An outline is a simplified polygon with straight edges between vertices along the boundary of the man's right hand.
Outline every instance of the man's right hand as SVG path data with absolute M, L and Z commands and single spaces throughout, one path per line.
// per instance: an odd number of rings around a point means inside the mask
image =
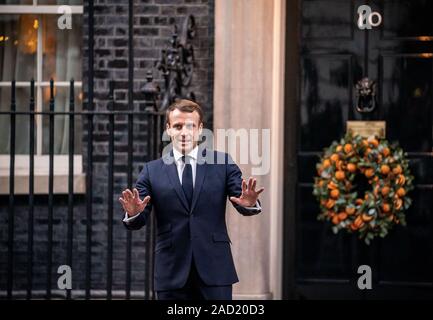
M 143 211 L 149 202 L 150 200 L 150 196 L 146 196 L 143 200 L 140 199 L 138 191 L 135 187 L 132 192 L 128 189 L 124 190 L 122 193 L 122 197 L 119 198 L 119 200 L 129 217 L 135 216 Z

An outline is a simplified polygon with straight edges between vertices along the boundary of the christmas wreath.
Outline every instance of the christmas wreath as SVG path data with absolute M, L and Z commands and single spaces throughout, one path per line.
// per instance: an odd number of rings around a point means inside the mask
M 318 216 L 319 220 L 331 221 L 334 234 L 343 228 L 351 233 L 358 233 L 360 239 L 364 239 L 367 244 L 377 236 L 385 237 L 390 229 L 396 224 L 406 225 L 404 212 L 411 204 L 411 200 L 406 194 L 413 189 L 413 177 L 410 172 L 406 153 L 395 143 L 391 144 L 386 140 L 373 136 L 366 138 L 357 135 L 353 136 L 349 133 L 338 142 L 334 141 L 329 148 L 325 149 L 320 161 L 316 166 L 318 176 L 314 178 L 314 194 L 320 203 L 321 211 Z

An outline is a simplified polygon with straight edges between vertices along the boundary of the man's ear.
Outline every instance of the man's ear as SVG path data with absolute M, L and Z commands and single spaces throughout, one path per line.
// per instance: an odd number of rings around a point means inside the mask
M 203 122 L 201 122 L 199 126 L 199 130 L 198 131 L 200 136 L 202 134 L 203 126 Z
M 167 134 L 171 137 L 171 131 L 170 133 L 171 129 L 170 131 L 170 126 L 167 122 L 166 126 L 166 130 Z

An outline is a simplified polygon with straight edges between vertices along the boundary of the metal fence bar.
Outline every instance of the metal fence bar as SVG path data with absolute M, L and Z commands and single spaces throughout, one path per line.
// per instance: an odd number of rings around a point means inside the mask
M 35 115 L 30 113 L 29 118 L 30 123 L 29 140 L 29 204 L 28 227 L 28 235 L 27 258 L 27 296 L 26 296 L 28 300 L 32 298 L 32 289 L 33 275 L 32 271 L 33 261 L 33 244 L 34 222 L 34 154 L 35 140 L 34 142 L 35 122 Z M 34 112 L 35 106 L 35 82 L 33 78 L 30 83 L 30 99 L 29 110 Z
M 151 260 L 150 249 L 151 235 L 150 231 L 152 223 L 153 212 L 149 217 L 145 227 L 146 228 L 145 239 L 145 287 L 144 285 L 145 293 L 145 299 L 148 300 L 150 299 L 150 289 L 151 289 L 149 281 L 146 281 L 146 279 L 150 279 L 151 274 L 151 263 L 150 258 Z M 153 130 L 153 119 L 150 115 L 147 120 L 148 121 L 147 132 L 147 137 L 151 137 Z M 149 157 L 149 160 L 153 158 L 153 141 L 149 141 L 152 139 L 148 139 L 147 149 L 147 153 Z
M 111 300 L 112 296 L 113 258 L 113 180 L 114 158 L 114 115 L 110 113 L 109 117 L 108 130 L 109 131 L 108 138 L 109 142 L 108 151 L 108 190 L 107 199 L 108 203 L 107 222 L 107 299 Z M 114 81 L 110 81 L 109 88 L 109 104 L 108 108 L 110 111 L 114 109 Z
M 75 111 L 75 105 L 74 80 L 70 81 L 70 88 L 69 110 L 65 112 L 55 112 L 54 81 L 50 80 L 50 88 L 49 111 L 35 111 L 35 83 L 32 79 L 30 83 L 30 90 L 29 109 L 25 111 L 16 111 L 16 85 L 12 82 L 11 110 L 3 113 L 11 117 L 10 146 L 10 165 L 9 169 L 10 181 L 8 233 L 7 298 L 11 299 L 15 293 L 13 289 L 14 283 L 14 241 L 15 185 L 16 117 L 24 114 L 29 120 L 29 180 L 27 252 L 26 280 L 27 286 L 24 292 L 27 299 L 35 298 L 33 282 L 34 232 L 35 196 L 34 192 L 35 174 L 35 118 L 38 113 L 48 117 L 48 147 L 49 165 L 48 188 L 48 203 L 46 269 L 45 298 L 50 299 L 54 298 L 53 267 L 53 252 L 54 236 L 53 229 L 55 202 L 54 191 L 55 124 L 56 116 L 66 116 L 69 121 L 68 177 L 66 255 L 67 264 L 72 267 L 73 258 L 74 190 L 75 117 L 80 116 L 88 121 L 87 161 L 86 200 L 86 238 L 85 257 L 86 271 L 84 287 L 85 298 L 90 299 L 91 276 L 92 222 L 92 197 L 93 133 L 94 117 L 99 116 L 104 117 L 108 116 L 109 133 L 108 138 L 109 147 L 108 164 L 108 202 L 107 239 L 108 243 L 107 252 L 107 299 L 113 299 L 113 247 L 114 243 L 113 232 L 114 200 L 113 196 L 114 188 L 114 148 L 115 144 L 114 135 L 116 115 L 125 114 L 124 111 L 117 112 L 113 110 L 115 101 L 114 94 L 114 82 L 110 82 L 110 93 L 108 110 L 103 112 L 91 110 L 84 112 Z M 144 116 L 147 134 L 147 162 L 160 156 L 162 145 L 160 141 L 160 137 L 163 130 L 163 112 L 146 110 L 134 112 L 131 100 L 131 109 L 127 112 L 128 134 L 127 180 L 128 186 L 133 187 L 133 166 L 134 162 L 133 151 L 133 125 L 135 116 Z M 152 214 L 146 227 L 145 262 L 145 286 L 144 295 L 146 299 L 155 299 L 153 281 L 155 216 Z M 127 299 L 131 298 L 132 248 L 132 233 L 128 231 L 126 242 L 126 274 L 125 295 Z M 72 299 L 72 290 L 68 290 L 63 292 L 66 299 Z
M 134 55 L 133 44 L 134 46 L 133 37 L 134 11 L 134 0 L 129 0 L 128 9 L 128 80 L 130 85 L 128 87 L 128 110 L 133 111 L 134 109 L 133 101 L 134 85 Z M 125 264 L 126 272 L 126 278 L 125 280 L 126 284 L 126 299 L 130 300 L 131 283 L 131 257 L 132 233 L 130 230 L 126 230 L 126 266 Z M 129 189 L 132 189 L 132 160 L 133 138 L 132 133 L 133 119 L 132 114 L 128 114 L 128 141 L 127 170 L 128 170 L 127 177 L 127 184 Z
M 51 279 L 52 275 L 52 268 L 53 234 L 53 220 L 54 198 L 54 131 L 54 113 L 49 115 L 49 167 L 48 190 L 48 237 L 47 260 L 46 281 L 47 289 L 47 299 L 51 299 L 51 287 L 52 283 Z M 54 98 L 54 83 L 53 79 L 50 79 L 50 94 L 49 107 L 50 111 L 54 112 L 55 107 Z
M 86 200 L 86 242 L 86 282 L 85 287 L 86 295 L 86 299 L 90 299 L 91 295 L 90 289 L 91 287 L 91 261 L 92 217 L 92 206 L 93 190 L 92 181 L 93 183 L 92 169 L 93 163 L 92 159 L 93 149 L 93 115 L 89 114 L 88 119 L 88 128 L 87 161 L 86 184 L 86 191 L 87 195 Z M 94 8 L 93 1 L 88 1 L 88 51 L 93 54 L 89 54 L 88 61 L 88 110 L 93 110 L 94 86 Z
M 14 197 L 15 190 L 14 187 L 15 165 L 15 144 L 16 116 L 14 112 L 16 111 L 15 88 L 15 80 L 13 80 L 11 88 L 11 109 L 10 120 L 11 118 L 10 127 L 10 157 L 9 180 L 9 205 L 8 228 L 8 268 L 7 272 L 8 276 L 7 283 L 7 295 L 8 299 L 12 299 L 13 283 L 13 258 L 14 250 L 13 252 L 14 232 L 14 213 L 15 208 Z
M 126 230 L 126 277 L 125 281 L 126 299 L 130 299 L 131 295 L 131 274 L 132 270 L 131 266 L 132 250 L 132 230 Z M 133 170 L 132 161 L 133 154 L 132 156 L 133 146 L 133 115 L 129 113 L 128 118 L 128 143 L 129 149 L 128 147 L 127 164 L 127 184 L 129 189 L 133 188 L 132 176 Z
M 68 218 L 67 225 L 68 223 L 67 234 L 67 264 L 72 268 L 73 241 L 73 232 L 74 202 L 74 155 L 75 133 L 75 119 L 72 113 L 69 117 L 69 135 L 68 158 L 69 165 L 68 180 Z M 70 92 L 69 111 L 73 112 L 75 109 L 75 102 L 74 81 L 72 78 L 70 81 Z M 71 290 L 68 289 L 66 298 L 71 300 Z

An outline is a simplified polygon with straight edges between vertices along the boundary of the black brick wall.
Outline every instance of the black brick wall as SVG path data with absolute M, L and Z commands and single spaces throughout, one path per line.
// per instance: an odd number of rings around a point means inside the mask
M 205 127 L 212 128 L 214 21 L 214 0 L 134 0 L 134 110 L 144 110 L 144 103 L 139 93 L 144 84 L 147 70 L 152 69 L 162 49 L 168 47 L 175 23 L 180 29 L 189 13 L 195 15 L 197 26 L 197 36 L 193 41 L 196 61 L 195 72 L 190 90 L 196 94 L 197 101 L 205 110 Z M 107 110 L 109 81 L 113 79 L 116 83 L 115 100 L 115 110 L 128 110 L 128 0 L 99 0 L 94 2 L 94 40 L 94 102 L 95 110 Z M 105 290 L 106 285 L 107 232 L 108 166 L 108 120 L 106 116 L 96 116 L 94 123 L 93 207 L 92 260 L 92 289 Z M 113 290 L 125 290 L 126 231 L 121 222 L 122 212 L 117 200 L 121 192 L 127 185 L 127 116 L 116 116 L 115 137 L 114 177 L 113 278 Z M 15 219 L 14 266 L 14 290 L 26 290 L 27 232 L 28 197 L 16 197 L 17 205 Z M 34 255 L 34 290 L 45 290 L 47 235 L 47 196 L 37 196 L 35 208 Z M 86 210 L 85 195 L 75 197 L 74 221 L 73 290 L 85 288 Z M 67 196 L 55 196 L 53 263 L 52 279 L 53 289 L 57 289 L 57 267 L 66 263 L 67 205 Z M 132 268 L 132 290 L 144 290 L 145 247 L 145 229 L 133 233 Z M 147 120 L 137 119 L 134 123 L 134 138 L 133 151 L 134 157 L 133 180 L 135 180 L 144 162 L 149 159 L 147 153 Z M 7 250 L 7 227 L 8 197 L 0 197 L 0 291 L 6 290 Z M 83 80 L 84 102 L 83 108 L 87 109 L 87 72 L 89 51 L 87 49 L 87 8 L 85 4 L 83 24 Z M 87 126 L 84 121 L 83 144 L 84 166 L 86 171 Z M 162 86 L 161 77 L 158 71 L 154 69 L 153 76 Z

